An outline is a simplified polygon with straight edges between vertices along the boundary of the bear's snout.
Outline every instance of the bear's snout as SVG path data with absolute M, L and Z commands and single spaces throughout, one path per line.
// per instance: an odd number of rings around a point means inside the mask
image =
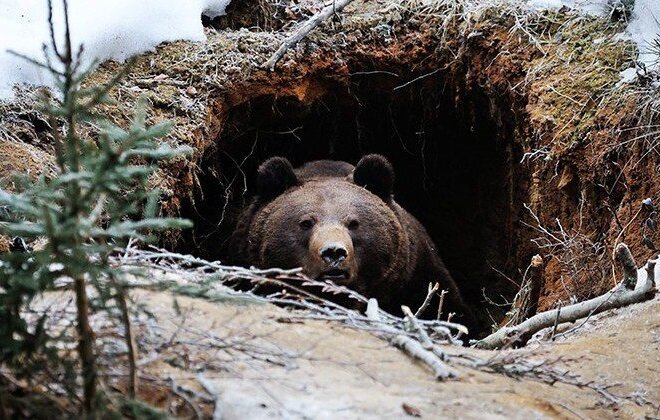
M 322 224 L 316 226 L 310 239 L 308 253 L 304 270 L 306 274 L 313 278 L 330 280 L 337 282 L 345 283 L 353 279 L 357 271 L 355 264 L 355 260 L 353 243 L 346 227 L 340 224 Z
M 333 267 L 339 265 L 348 256 L 348 252 L 345 246 L 338 242 L 328 242 L 322 247 L 320 251 L 322 259 L 328 264 L 332 265 Z

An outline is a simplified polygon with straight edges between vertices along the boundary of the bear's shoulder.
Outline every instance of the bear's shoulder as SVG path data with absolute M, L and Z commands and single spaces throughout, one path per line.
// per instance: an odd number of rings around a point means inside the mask
M 353 172 L 354 166 L 344 161 L 324 160 L 318 160 L 316 161 L 308 162 L 294 170 L 297 177 L 300 182 L 304 182 L 312 179 L 325 178 L 346 178 Z

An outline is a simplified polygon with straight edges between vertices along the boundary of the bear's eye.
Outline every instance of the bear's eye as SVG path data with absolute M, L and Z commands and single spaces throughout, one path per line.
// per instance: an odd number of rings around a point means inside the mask
M 350 221 L 349 222 L 347 226 L 349 230 L 356 230 L 359 226 L 359 222 L 356 220 L 354 219 Z
M 313 227 L 314 223 L 315 222 L 311 219 L 304 219 L 299 222 L 299 225 L 302 230 L 309 230 Z

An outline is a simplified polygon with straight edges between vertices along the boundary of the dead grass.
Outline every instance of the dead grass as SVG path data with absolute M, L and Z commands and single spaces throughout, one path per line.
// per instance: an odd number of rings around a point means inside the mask
M 2 160 L 0 160 L 0 173 L 9 173 L 13 171 L 24 174 L 27 174 L 35 177 L 43 173 L 47 173 L 54 170 L 54 163 L 52 155 L 34 146 L 20 142 L 10 141 L 0 142 L 0 156 L 2 156 Z

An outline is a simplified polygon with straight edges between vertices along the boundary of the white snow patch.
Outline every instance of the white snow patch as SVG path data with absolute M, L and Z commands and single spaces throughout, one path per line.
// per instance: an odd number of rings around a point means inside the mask
M 659 51 L 655 51 L 651 48 L 652 42 L 656 39 L 660 38 L 660 0 L 636 0 L 632 15 L 632 18 L 628 25 L 627 30 L 630 34 L 633 41 L 637 43 L 639 50 L 639 61 L 643 62 L 647 67 L 647 69 L 658 69 Z
M 660 0 L 635 0 L 633 12 L 625 34 L 620 37 L 620 39 L 627 40 L 631 40 L 637 44 L 639 53 L 638 61 L 644 65 L 647 71 L 660 70 L 660 51 L 652 48 L 652 44 L 654 40 L 660 40 Z M 633 67 L 625 70 L 620 73 L 622 78 L 620 83 L 630 83 L 635 81 L 637 77 L 637 69 Z
M 63 270 L 65 267 L 63 264 L 59 263 L 51 263 L 48 267 L 49 271 L 51 272 L 55 272 Z
M 636 68 L 628 68 L 620 73 L 621 79 L 619 83 L 630 83 L 636 80 L 637 76 L 637 72 Z
M 583 13 L 591 15 L 600 16 L 606 15 L 610 9 L 609 3 L 613 0 L 528 0 L 528 6 L 535 10 L 556 10 L 565 7 L 577 10 Z
M 69 11 L 72 41 L 74 45 L 84 44 L 84 57 L 87 63 L 109 59 L 124 60 L 133 55 L 150 50 L 162 42 L 178 40 L 203 41 L 205 37 L 201 21 L 202 13 L 214 17 L 223 15 L 230 0 L 73 0 L 69 0 Z M 7 48 L 36 59 L 43 60 L 42 45 L 49 40 L 47 21 L 47 0 L 0 0 L 0 99 L 9 99 L 13 96 L 12 87 L 17 84 L 53 85 L 48 72 L 6 52 Z M 60 1 L 54 2 L 54 22 L 57 39 L 61 40 L 63 29 L 63 14 Z

